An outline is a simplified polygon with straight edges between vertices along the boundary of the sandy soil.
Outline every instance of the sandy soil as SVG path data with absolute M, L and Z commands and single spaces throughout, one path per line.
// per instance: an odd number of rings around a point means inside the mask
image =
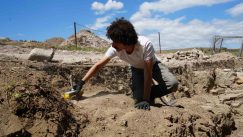
M 182 136 L 194 136 L 198 137 L 207 136 L 234 136 L 239 137 L 243 135 L 242 128 L 242 112 L 227 105 L 220 102 L 219 96 L 206 93 L 189 97 L 177 98 L 177 104 L 181 107 L 172 107 L 166 106 L 157 99 L 155 106 L 152 106 L 150 111 L 147 111 L 135 109 L 131 95 L 126 95 L 123 93 L 129 93 L 128 82 L 127 70 L 126 66 L 108 66 L 86 84 L 83 89 L 84 93 L 83 97 L 74 98 L 71 100 L 65 101 L 62 97 L 63 93 L 69 89 L 69 75 L 72 74 L 77 79 L 84 75 L 90 66 L 81 64 L 75 64 L 76 58 L 92 60 L 91 63 L 103 55 L 102 54 L 92 53 L 82 53 L 76 52 L 58 51 L 55 57 L 53 58 L 61 62 L 38 62 L 25 60 L 31 49 L 3 46 L 0 49 L 0 113 L 0 136 L 80 136 L 84 137 L 89 136 L 101 137 L 99 136 L 144 137 L 154 137 L 169 136 L 173 137 Z M 64 63 L 66 61 L 73 64 Z

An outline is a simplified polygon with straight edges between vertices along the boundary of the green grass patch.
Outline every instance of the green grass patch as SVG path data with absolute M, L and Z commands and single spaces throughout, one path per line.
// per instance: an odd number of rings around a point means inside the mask
M 69 46 L 64 46 L 62 47 L 58 46 L 54 46 L 53 48 L 61 50 L 75 51 L 79 51 L 92 52 L 104 52 L 109 48 L 107 47 L 85 47 L 87 46 L 81 47 L 83 46 L 68 45 Z

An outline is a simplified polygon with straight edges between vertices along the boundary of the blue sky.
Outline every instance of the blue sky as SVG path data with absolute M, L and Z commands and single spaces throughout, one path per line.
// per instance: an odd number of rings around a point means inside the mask
M 163 49 L 194 47 L 206 47 L 211 46 L 212 38 L 215 35 L 238 35 L 243 36 L 243 0 L 152 0 L 148 1 L 144 0 L 99 0 L 95 1 L 87 0 L 7 0 L 1 0 L 0 9 L 0 37 L 8 37 L 14 40 L 33 40 L 44 41 L 47 39 L 54 37 L 62 37 L 66 39 L 74 33 L 73 26 L 74 21 L 78 23 L 77 29 L 84 29 L 85 27 L 92 29 L 98 35 L 105 38 L 105 32 L 106 28 L 115 18 L 124 17 L 133 23 L 137 31 L 137 33 L 149 37 L 156 47 L 158 47 L 158 31 L 161 35 L 161 42 Z M 241 43 L 242 39 L 237 39 L 235 40 L 226 40 L 223 46 L 228 47 L 239 47 Z

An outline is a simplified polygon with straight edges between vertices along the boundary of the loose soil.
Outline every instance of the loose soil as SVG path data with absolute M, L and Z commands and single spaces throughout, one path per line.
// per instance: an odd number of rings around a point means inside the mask
M 62 96 L 64 92 L 70 90 L 69 76 L 73 75 L 75 81 L 82 77 L 89 68 L 92 63 L 88 64 L 55 62 L 39 62 L 29 61 L 19 56 L 18 57 L 8 56 L 2 53 L 0 57 L 0 136 L 78 136 L 82 137 L 93 136 L 98 137 L 102 136 L 141 137 L 154 137 L 169 136 L 173 137 L 182 136 L 194 136 L 198 137 L 207 136 L 242 136 L 243 122 L 241 109 L 236 109 L 220 101 L 218 96 L 207 93 L 198 94 L 197 91 L 190 92 L 190 83 L 183 82 L 185 77 L 189 82 L 191 72 L 185 70 L 189 68 L 172 68 L 172 70 L 177 76 L 181 84 L 180 89 L 176 92 L 177 104 L 182 107 L 172 107 L 166 106 L 157 99 L 155 106 L 152 106 L 150 111 L 139 110 L 134 108 L 134 103 L 131 97 L 131 91 L 129 87 L 130 74 L 127 65 L 119 62 L 109 64 L 104 68 L 88 82 L 85 85 L 83 89 L 84 93 L 83 97 L 73 98 L 73 100 L 64 100 Z M 242 69 L 242 64 L 238 63 L 237 67 Z M 185 86 L 189 87 L 189 91 L 184 89 Z M 27 52 L 22 53 L 24 56 Z M 21 49 L 29 52 L 29 50 Z

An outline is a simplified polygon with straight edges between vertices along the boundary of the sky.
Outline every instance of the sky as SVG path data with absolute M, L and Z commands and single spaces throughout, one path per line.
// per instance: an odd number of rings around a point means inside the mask
M 243 36 L 243 0 L 149 0 L 151 1 L 143 0 L 72 0 L 0 0 L 0 38 L 8 37 L 13 40 L 31 40 L 44 41 L 50 38 L 57 37 L 61 37 L 66 39 L 70 36 L 74 34 L 74 22 L 77 22 L 77 32 L 81 29 L 88 29 L 103 38 L 105 38 L 106 28 L 111 22 L 117 18 L 123 17 L 131 22 L 139 35 L 143 35 L 149 38 L 157 50 L 159 46 L 159 32 L 162 49 L 172 49 L 196 47 L 208 47 L 212 46 L 212 40 L 215 35 L 228 36 Z M 233 48 L 240 48 L 243 39 L 225 39 L 222 47 Z

